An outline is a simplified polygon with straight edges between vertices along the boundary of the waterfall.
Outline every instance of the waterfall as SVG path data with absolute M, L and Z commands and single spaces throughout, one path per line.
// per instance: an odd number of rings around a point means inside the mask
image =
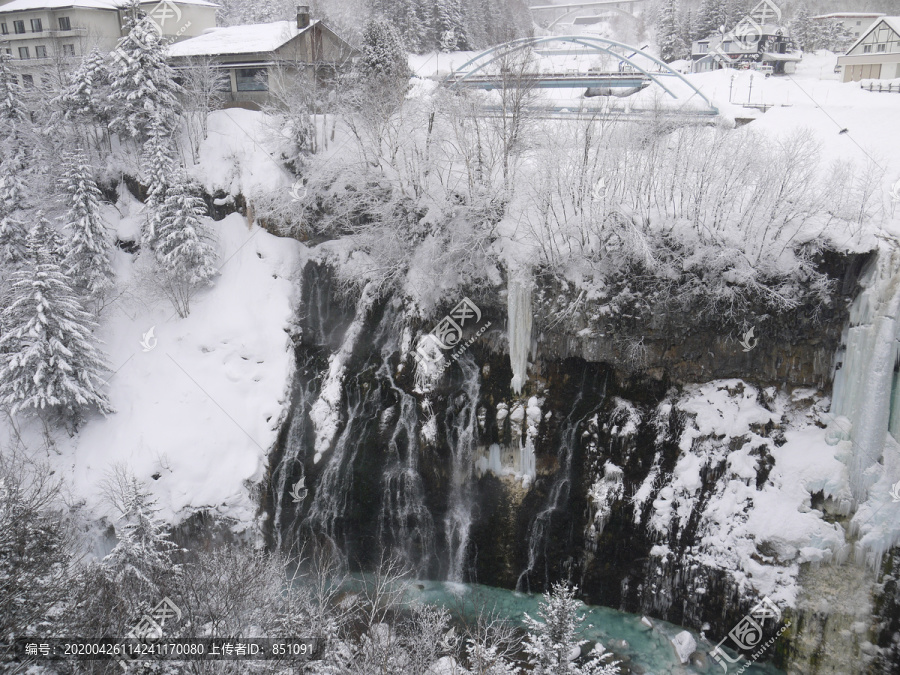
M 560 515 L 568 508 L 573 479 L 573 464 L 578 444 L 581 438 L 581 427 L 584 422 L 595 414 L 597 408 L 605 398 L 606 382 L 602 382 L 595 399 L 592 392 L 587 392 L 587 372 L 585 373 L 571 406 L 571 410 L 562 424 L 558 446 L 559 468 L 553 478 L 553 483 L 541 509 L 529 526 L 528 535 L 528 561 L 526 567 L 519 576 L 516 583 L 516 590 L 530 592 L 531 588 L 531 578 L 537 569 L 538 563 L 543 559 L 544 565 L 543 581 L 545 586 L 549 586 L 550 578 L 548 559 L 549 538 L 553 532 L 553 522 L 554 516 Z M 588 397 L 589 411 L 579 411 L 579 405 L 586 393 Z
M 391 392 L 399 399 L 399 411 L 388 445 L 388 461 L 383 478 L 383 489 L 381 507 L 378 523 L 378 537 L 382 550 L 390 551 L 399 556 L 407 568 L 420 572 L 424 571 L 434 553 L 434 526 L 432 517 L 425 503 L 423 487 L 418 465 L 419 453 L 416 400 L 397 385 L 392 374 L 389 350 L 383 350 L 383 360 L 377 376 L 390 385 Z M 382 414 L 382 420 L 386 422 L 391 416 Z
M 394 307 L 385 308 L 374 330 L 368 329 L 376 317 L 370 296 L 365 292 L 357 305 L 355 317 L 346 330 L 342 342 L 329 359 L 322 386 L 335 388 L 327 397 L 322 392 L 311 407 L 310 423 L 316 432 L 298 440 L 309 451 L 314 439 L 312 466 L 316 468 L 309 507 L 299 527 L 306 538 L 325 536 L 353 563 L 382 551 L 398 556 L 410 572 L 425 573 L 434 556 L 435 527 L 427 505 L 419 469 L 417 401 L 395 381 L 392 358 L 399 350 L 397 325 L 398 310 Z M 364 341 L 365 361 L 349 367 L 356 345 Z M 329 452 L 322 443 L 326 429 L 333 439 Z M 380 491 L 378 506 L 372 509 L 372 488 Z M 285 454 L 296 454 L 301 451 L 292 447 Z M 327 430 L 321 421 L 328 420 Z
M 511 383 L 511 387 L 516 394 L 520 394 L 527 379 L 528 356 L 531 349 L 532 329 L 532 314 L 531 281 L 518 278 L 510 271 L 507 295 L 508 321 L 509 354 L 513 377 Z
M 273 527 L 275 542 L 278 547 L 284 547 L 286 543 L 284 533 L 293 530 L 298 516 L 303 508 L 303 501 L 298 504 L 288 494 L 295 483 L 303 477 L 303 451 L 311 443 L 314 433 L 308 413 L 318 395 L 318 391 L 314 368 L 315 355 L 310 351 L 299 356 L 292 391 L 292 404 L 290 413 L 286 423 L 287 433 L 282 442 L 283 452 L 273 469 L 270 484 L 270 497 L 274 506 Z
M 346 375 L 347 365 L 362 335 L 364 327 L 374 299 L 373 284 L 367 284 L 357 305 L 356 316 L 347 331 L 340 349 L 329 358 L 328 372 L 322 385 L 319 397 L 313 405 L 310 414 L 316 433 L 314 462 L 318 463 L 325 452 L 329 451 L 340 424 L 340 402 L 343 381 Z
M 448 507 L 445 519 L 445 529 L 449 553 L 449 566 L 447 577 L 449 581 L 460 582 L 465 581 L 465 567 L 473 513 L 472 483 L 474 476 L 477 422 L 477 413 L 480 396 L 480 369 L 471 357 L 467 355 L 457 361 L 463 370 L 464 382 L 463 391 L 455 397 L 453 404 L 448 407 L 445 424 L 452 458 Z M 499 447 L 497 452 L 499 464 Z

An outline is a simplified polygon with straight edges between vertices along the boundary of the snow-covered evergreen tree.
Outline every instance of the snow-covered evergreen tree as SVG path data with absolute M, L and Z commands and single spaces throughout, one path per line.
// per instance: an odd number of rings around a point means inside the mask
M 65 227 L 70 233 L 65 252 L 64 270 L 71 280 L 75 289 L 84 295 L 86 301 L 98 307 L 102 304 L 104 297 L 113 287 L 110 259 L 112 243 L 106 224 L 102 219 L 100 211 L 102 195 L 92 176 L 92 169 L 80 154 L 72 154 L 66 157 L 63 184 L 69 209 L 64 218 Z
M 22 101 L 22 94 L 17 77 L 10 71 L 9 64 L 12 58 L 9 54 L 3 53 L 0 56 L 0 120 L 15 122 L 20 122 L 26 119 L 28 115 Z
M 158 224 L 155 234 L 155 252 L 164 277 L 164 290 L 180 315 L 184 317 L 189 314 L 191 296 L 196 288 L 210 283 L 217 270 L 215 265 L 217 257 L 216 246 L 211 234 L 201 219 L 207 215 L 204 201 L 196 196 L 186 176 L 178 172 L 167 189 L 165 198 L 159 209 Z
M 820 32 L 820 48 L 828 49 L 833 52 L 843 54 L 853 44 L 856 39 L 853 34 L 841 21 L 834 20 L 827 23 Z
M 96 46 L 90 53 L 84 56 L 79 66 L 71 75 L 67 84 L 53 103 L 59 106 L 63 119 L 72 120 L 87 118 L 99 120 L 103 118 L 108 110 L 106 101 L 109 83 L 109 72 L 105 57 Z
M 177 548 L 169 538 L 165 525 L 158 516 L 158 508 L 150 492 L 138 482 L 137 477 L 131 476 L 124 486 L 124 492 L 121 496 L 123 511 L 116 524 L 117 545 L 103 560 L 103 568 L 109 578 L 130 591 L 137 589 L 154 590 L 160 578 L 178 570 L 172 559 L 172 554 Z
M 727 0 L 702 0 L 700 7 L 695 20 L 695 39 L 703 39 L 715 34 L 720 34 L 723 28 L 727 30 L 728 26 L 728 13 Z
M 406 53 L 401 39 L 398 33 L 390 23 L 383 19 L 375 19 L 367 22 L 363 30 L 362 54 L 360 60 L 360 69 L 366 76 L 404 77 L 408 76 L 409 70 Z
M 584 617 L 578 613 L 580 603 L 575 597 L 575 590 L 564 583 L 555 583 L 549 592 L 544 594 L 538 613 L 538 620 L 526 615 L 525 622 L 529 633 L 525 643 L 525 651 L 529 656 L 533 675 L 614 675 L 620 672 L 617 663 L 611 661 L 611 656 L 599 643 L 581 665 L 576 662 L 580 647 L 583 643 L 577 634 Z
M 23 221 L 23 211 L 27 205 L 27 187 L 25 181 L 27 171 L 26 160 L 22 149 L 9 148 L 5 143 L 3 150 L 9 149 L 9 154 L 0 159 L 0 265 L 9 272 L 23 261 L 27 251 L 27 228 Z
M 432 44 L 436 44 L 441 51 L 469 50 L 469 43 L 464 20 L 462 7 L 459 0 L 437 0 L 434 5 L 431 23 L 434 34 L 434 40 Z
M 818 27 L 812 19 L 808 6 L 804 2 L 798 8 L 791 24 L 791 35 L 803 51 L 813 51 L 819 48 L 820 35 Z
M 661 58 L 667 62 L 688 57 L 688 48 L 681 36 L 681 28 L 679 22 L 678 0 L 665 0 L 660 12 L 657 31 L 657 40 L 660 50 Z
M 175 82 L 175 71 L 167 64 L 166 47 L 159 37 L 158 30 L 150 19 L 143 17 L 135 10 L 131 10 L 128 22 L 129 33 L 119 40 L 116 49 L 112 52 L 113 60 L 109 68 L 110 76 L 110 92 L 109 99 L 111 114 L 110 131 L 134 138 L 142 137 L 151 119 L 156 116 L 163 120 L 169 128 L 174 128 L 180 111 L 179 95 L 182 88 Z
M 147 129 L 147 138 L 143 145 L 142 164 L 144 180 L 148 187 L 148 192 L 145 207 L 148 217 L 142 232 L 142 244 L 153 250 L 157 243 L 157 234 L 163 213 L 162 206 L 165 200 L 168 188 L 178 168 L 176 159 L 173 135 L 164 115 L 154 114 L 149 121 Z
M 0 405 L 7 406 L 13 414 L 30 409 L 36 411 L 53 410 L 77 425 L 83 412 L 90 407 L 105 413 L 111 412 L 109 401 L 101 389 L 103 383 L 102 372 L 107 369 L 92 332 L 95 324 L 84 310 L 52 250 L 57 237 L 46 220 L 39 218 L 28 237 L 28 251 L 20 269 L 13 276 L 12 302 L 2 313 L 3 334 L 0 338 Z
M 679 34 L 686 47 L 686 56 L 689 55 L 691 46 L 694 39 L 694 35 L 696 30 L 695 23 L 695 18 L 691 9 L 687 7 L 679 18 Z

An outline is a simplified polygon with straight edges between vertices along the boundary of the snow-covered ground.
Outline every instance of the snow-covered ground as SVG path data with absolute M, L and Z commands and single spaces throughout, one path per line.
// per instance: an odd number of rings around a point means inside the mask
M 106 417 L 92 416 L 73 438 L 61 430 L 53 434 L 49 461 L 69 482 L 72 491 L 97 516 L 106 514 L 99 486 L 117 464 L 134 473 L 157 496 L 162 516 L 177 523 L 196 509 L 211 509 L 244 525 L 251 522 L 257 508 L 247 488 L 261 479 L 286 399 L 292 364 L 289 335 L 284 331 L 292 317 L 295 278 L 304 246 L 293 240 L 274 237 L 235 213 L 218 222 L 206 221 L 218 240 L 220 272 L 211 288 L 200 291 L 192 301 L 190 317 L 181 320 L 165 298 L 155 298 L 141 278 L 139 258 L 118 250 L 115 254 L 117 298 L 102 311 L 99 333 L 112 373 L 108 381 L 109 396 L 116 412 Z M 216 113 L 195 174 L 207 188 L 239 193 L 283 178 L 261 144 L 249 136 L 259 115 L 233 110 Z M 122 239 L 132 239 L 139 230 L 142 204 L 123 191 L 118 203 L 105 209 L 106 220 Z M 25 446 L 37 451 L 44 446 L 44 429 L 34 421 L 18 421 Z

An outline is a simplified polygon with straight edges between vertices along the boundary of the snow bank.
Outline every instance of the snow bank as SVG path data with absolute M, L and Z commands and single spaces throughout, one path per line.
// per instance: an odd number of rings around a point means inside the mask
M 50 454 L 57 471 L 69 478 L 74 493 L 85 499 L 98 516 L 104 512 L 99 485 L 113 465 L 123 464 L 151 489 L 165 519 L 177 522 L 197 509 L 210 509 L 244 523 L 251 522 L 257 507 L 248 494 L 248 486 L 262 479 L 268 450 L 274 442 L 292 362 L 286 328 L 292 316 L 293 275 L 302 247 L 298 242 L 278 239 L 255 227 L 249 230 L 244 219 L 236 214 L 210 226 L 219 240 L 221 272 L 213 287 L 199 292 L 193 301 L 191 315 L 182 321 L 166 301 L 152 302 L 133 279 L 133 257 L 119 251 L 115 262 L 123 295 L 102 313 L 100 333 L 114 371 L 107 388 L 117 414 L 91 418 L 73 438 L 60 431 L 53 436 L 58 455 Z M 23 439 L 33 449 L 40 446 L 42 430 L 34 420 L 23 424 Z M 140 342 L 152 327 L 158 342 L 147 352 Z

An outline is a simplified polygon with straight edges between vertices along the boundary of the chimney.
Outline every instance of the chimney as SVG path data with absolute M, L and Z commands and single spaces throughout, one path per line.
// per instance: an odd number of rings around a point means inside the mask
M 308 5 L 297 5 L 297 28 L 301 30 L 307 28 L 310 24 L 310 10 Z

